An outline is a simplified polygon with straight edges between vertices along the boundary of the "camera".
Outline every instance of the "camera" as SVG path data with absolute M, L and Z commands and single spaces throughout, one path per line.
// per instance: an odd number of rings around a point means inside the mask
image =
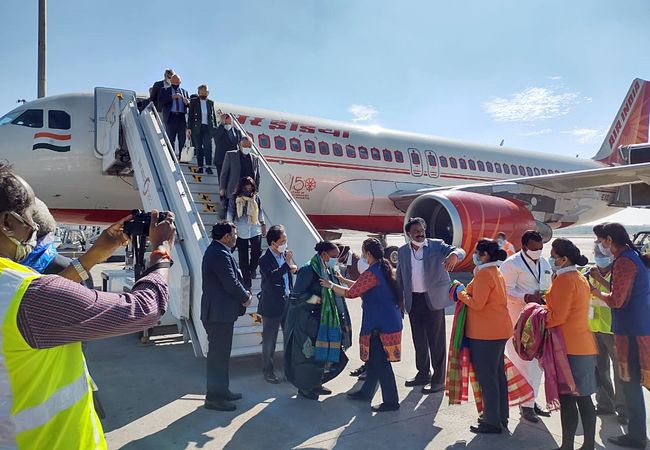
M 151 222 L 151 212 L 145 212 L 135 208 L 131 213 L 133 217 L 132 219 L 124 223 L 124 233 L 130 236 L 138 235 L 143 236 L 148 236 Z M 158 219 L 159 224 L 167 218 L 167 212 L 159 212 Z

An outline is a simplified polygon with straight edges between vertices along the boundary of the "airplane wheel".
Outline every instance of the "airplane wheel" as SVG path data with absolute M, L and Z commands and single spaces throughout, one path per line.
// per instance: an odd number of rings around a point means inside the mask
M 398 255 L 398 247 L 396 246 L 390 246 L 385 249 L 384 253 L 384 257 L 390 262 L 393 267 L 397 267 Z

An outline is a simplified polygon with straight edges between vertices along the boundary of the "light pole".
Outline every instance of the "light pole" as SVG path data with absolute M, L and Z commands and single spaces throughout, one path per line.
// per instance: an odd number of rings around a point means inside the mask
M 46 0 L 39 0 L 38 15 L 38 82 L 37 97 L 42 99 L 46 94 Z

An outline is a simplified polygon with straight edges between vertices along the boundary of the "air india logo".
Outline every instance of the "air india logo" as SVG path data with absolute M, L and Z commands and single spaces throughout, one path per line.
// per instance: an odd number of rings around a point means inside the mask
M 313 178 L 305 178 L 297 176 L 292 176 L 290 182 L 289 189 L 294 198 L 301 200 L 308 200 L 310 197 L 310 192 L 316 189 L 317 181 Z

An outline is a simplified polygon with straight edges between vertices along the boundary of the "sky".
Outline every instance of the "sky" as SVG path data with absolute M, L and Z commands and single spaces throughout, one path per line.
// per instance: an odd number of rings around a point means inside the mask
M 209 84 L 212 98 L 226 102 L 496 145 L 503 140 L 507 146 L 591 158 L 597 151 L 634 77 L 650 79 L 650 58 L 646 57 L 650 40 L 650 3 L 646 0 L 607 1 L 599 0 L 550 0 L 539 2 L 515 0 L 465 1 L 414 0 L 401 2 L 378 0 L 171 1 L 119 0 L 103 1 L 61 0 L 48 2 L 48 95 L 92 90 L 95 86 L 111 86 L 145 92 L 168 66 L 176 70 L 191 93 L 201 82 Z M 14 108 L 18 99 L 35 99 L 37 75 L 37 0 L 2 0 L 0 7 L 0 64 L 4 89 L 0 90 L 0 115 Z

